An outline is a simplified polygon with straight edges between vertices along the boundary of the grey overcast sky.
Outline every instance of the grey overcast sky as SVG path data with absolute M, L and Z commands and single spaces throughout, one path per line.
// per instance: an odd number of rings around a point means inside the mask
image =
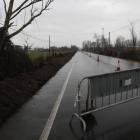
M 67 46 L 73 45 L 77 45 L 78 47 L 82 47 L 82 41 L 86 40 L 95 41 L 93 37 L 95 33 L 99 35 L 103 34 L 102 28 L 104 28 L 104 33 L 106 38 L 108 38 L 108 33 L 111 32 L 111 42 L 114 43 L 115 39 L 120 35 L 128 39 L 130 38 L 130 32 L 128 27 L 118 31 L 112 32 L 113 31 L 121 28 L 125 26 L 130 24 L 129 21 L 136 21 L 140 19 L 140 14 L 139 10 L 140 4 L 140 0 L 55 0 L 50 4 L 49 8 L 53 8 L 52 9 L 45 11 L 41 16 L 36 19 L 36 22 L 34 22 L 25 29 L 23 30 L 28 33 L 35 36 L 40 39 L 49 40 L 49 34 L 51 37 L 51 45 L 60 46 L 68 45 Z M 45 42 L 30 38 L 29 41 L 30 44 L 34 43 L 34 47 L 48 47 L 48 42 Z M 24 45 L 24 34 L 20 34 L 16 36 L 11 40 L 16 44 Z M 4 9 L 3 2 L 4 1 L 0 0 L 0 6 L 2 18 L 0 20 L 1 24 L 4 19 Z M 139 38 L 140 36 L 140 21 L 134 24 L 136 33 Z M 22 24 L 22 16 L 19 16 L 15 21 L 15 25 L 17 22 L 17 26 L 12 28 L 18 28 L 18 26 Z M 15 7 L 20 4 L 24 0 L 15 0 Z M 6 0 L 7 4 L 10 0 Z

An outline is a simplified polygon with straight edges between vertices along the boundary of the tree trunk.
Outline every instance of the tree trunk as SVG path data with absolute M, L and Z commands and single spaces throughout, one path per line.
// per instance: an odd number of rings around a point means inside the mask
M 5 73 L 4 66 L 5 68 L 4 63 L 4 51 L 0 50 L 0 80 L 4 80 L 2 79 L 5 77 Z M 1 47 L 1 46 L 0 45 L 0 47 Z
M 6 74 L 4 67 L 5 69 L 5 65 L 4 54 L 4 50 L 6 46 L 6 37 L 4 35 L 4 28 L 0 28 L 0 80 L 2 80 L 5 76 L 5 72 Z

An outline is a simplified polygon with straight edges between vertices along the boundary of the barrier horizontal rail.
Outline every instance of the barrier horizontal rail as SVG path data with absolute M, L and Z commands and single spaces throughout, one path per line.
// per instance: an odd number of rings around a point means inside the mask
M 139 92 L 140 84 L 139 85 L 140 79 L 140 68 L 136 68 L 134 69 L 126 70 L 109 73 L 97 75 L 86 77 L 79 82 L 78 87 L 77 101 L 78 107 L 78 113 L 74 113 L 71 118 L 69 124 L 71 125 L 73 117 L 75 116 L 79 119 L 80 119 L 83 124 L 83 132 L 82 137 L 83 139 L 86 129 L 86 125 L 83 119 L 81 118 L 85 115 L 98 111 L 111 107 L 134 100 L 138 98 L 140 98 Z M 86 79 L 88 79 L 88 91 L 86 103 L 86 108 L 85 112 L 81 112 L 81 100 L 80 102 L 81 97 L 80 93 L 80 89 L 81 83 Z M 100 108 L 98 108 L 97 104 L 97 100 L 98 98 L 101 99 L 101 104 L 102 104 Z M 108 97 L 108 105 L 104 105 L 104 98 Z M 111 96 L 115 97 L 114 98 L 114 103 L 111 103 Z M 118 102 L 117 98 L 117 94 L 119 94 L 120 99 Z M 89 108 L 89 99 L 91 102 L 91 108 Z M 134 91 L 135 88 L 135 93 Z M 125 99 L 124 97 L 125 95 Z M 93 104 L 94 102 L 94 106 Z

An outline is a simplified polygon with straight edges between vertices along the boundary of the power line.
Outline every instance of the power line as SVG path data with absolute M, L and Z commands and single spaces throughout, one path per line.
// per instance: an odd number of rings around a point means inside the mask
M 49 41 L 42 39 L 39 38 L 28 33 L 24 31 L 21 31 L 20 33 L 28 36 L 35 39 L 45 42 L 49 42 Z M 17 30 L 13 28 L 9 28 L 15 31 L 17 31 Z M 56 46 L 57 46 L 57 45 L 51 42 L 50 43 L 52 44 Z M 1 25 L 5 25 L 1 23 L 0 23 Z M 3 21 L 0 20 L 2 23 Z
M 24 31 L 21 31 L 20 33 L 28 36 L 35 39 L 45 42 L 49 42 L 49 41 L 42 39 L 39 38 L 28 33 Z M 9 28 L 12 30 L 17 31 L 17 30 L 13 28 Z M 0 23 L 1 25 L 5 25 L 1 23 Z M 2 23 L 3 21 L 0 20 Z
M 45 42 L 49 42 L 49 41 L 42 39 L 39 38 L 28 34 L 22 31 L 21 33 L 20 31 L 20 33 L 28 36 L 35 39 Z M 16 31 L 18 30 L 16 30 L 12 28 L 11 27 L 12 30 Z
M 127 25 L 123 27 L 110 32 L 110 33 L 118 31 L 127 27 L 134 24 L 135 23 L 140 21 L 140 19 L 136 21 L 131 24 Z
M 45 42 L 49 42 L 49 41 L 42 39 L 39 38 L 28 33 L 24 31 L 21 31 L 20 33 L 28 36 L 35 39 Z M 9 28 L 15 31 L 17 31 L 17 30 L 13 28 Z M 50 43 L 56 46 L 59 46 L 51 42 Z M 5 25 L 1 23 L 0 23 L 1 25 Z M 0 20 L 0 21 L 4 23 L 4 22 Z
M 59 46 L 55 44 L 50 41 L 50 43 L 56 46 Z

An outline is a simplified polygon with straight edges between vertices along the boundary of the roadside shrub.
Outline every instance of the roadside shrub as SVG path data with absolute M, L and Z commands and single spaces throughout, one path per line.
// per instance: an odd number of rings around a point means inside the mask
M 27 53 L 21 48 L 17 46 L 13 46 L 15 45 L 9 40 L 7 40 L 6 44 L 4 45 L 6 45 L 2 56 L 0 56 L 0 59 L 2 63 L 1 62 L 0 74 L 0 78 L 1 80 L 5 78 L 6 77 L 11 77 L 15 76 L 20 73 L 28 71 L 32 68 L 32 62 Z
M 103 53 L 108 56 L 112 56 L 113 55 L 113 51 L 110 49 L 108 50 L 107 50 Z
M 52 53 L 52 57 L 55 57 L 55 53 L 53 49 Z
M 53 56 L 48 56 L 47 58 L 47 62 L 48 61 L 52 60 Z
M 45 61 L 43 57 L 41 56 L 39 57 L 33 61 L 33 65 L 32 69 L 35 69 L 33 70 L 40 68 L 44 65 L 44 61 Z
M 133 56 L 134 54 L 132 50 L 125 50 L 121 52 L 120 52 L 119 56 L 120 58 L 129 59 L 133 60 Z
M 64 54 L 60 52 L 60 54 L 59 52 L 57 56 L 60 57 L 64 57 Z
M 138 51 L 136 51 L 135 54 L 135 59 L 136 61 L 140 61 L 140 52 Z
M 55 51 L 54 57 L 57 58 L 57 53 Z
M 114 51 L 113 50 L 113 55 L 111 56 L 116 57 L 118 56 L 118 52 Z
M 66 56 L 70 54 L 72 52 L 65 52 L 64 55 Z
M 19 48 L 14 48 L 15 52 L 15 59 L 17 60 L 15 65 L 19 65 L 17 67 L 17 72 L 18 70 L 17 75 L 19 73 L 26 72 L 32 69 L 32 62 L 29 56 L 28 55 L 23 49 Z

